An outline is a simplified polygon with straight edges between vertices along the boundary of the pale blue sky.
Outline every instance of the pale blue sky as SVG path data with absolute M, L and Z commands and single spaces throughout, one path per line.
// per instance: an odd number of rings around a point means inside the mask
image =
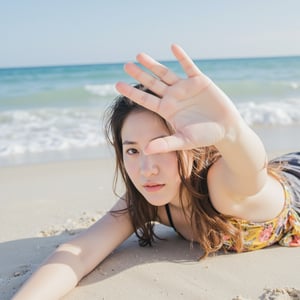
M 10 0 L 0 0 L 0 67 L 43 65 L 80 64 L 85 63 L 120 62 L 132 60 L 137 52 L 144 51 L 159 59 L 173 59 L 169 49 L 171 43 L 176 42 L 183 46 L 193 58 L 251 57 L 256 56 L 267 56 L 300 55 L 300 0 L 205 0 L 111 0 L 105 1 L 97 0 L 53 0 L 49 1 L 33 0 L 20 1 Z

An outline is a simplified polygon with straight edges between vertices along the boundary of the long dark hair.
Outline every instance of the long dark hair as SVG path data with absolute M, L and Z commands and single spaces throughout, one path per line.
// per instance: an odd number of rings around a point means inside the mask
M 157 237 L 154 232 L 154 221 L 157 221 L 157 207 L 150 205 L 142 195 L 136 188 L 129 177 L 125 169 L 123 161 L 122 141 L 121 134 L 122 128 L 125 120 L 131 112 L 145 110 L 145 108 L 137 104 L 124 96 L 118 96 L 106 112 L 105 132 L 107 141 L 114 147 L 116 160 L 114 180 L 113 187 L 115 192 L 117 186 L 119 175 L 121 176 L 126 190 L 124 195 L 131 218 L 131 219 L 135 232 L 139 239 L 139 244 L 142 246 L 151 245 L 155 237 Z M 150 90 L 145 89 L 142 85 L 136 85 L 135 87 L 147 92 L 153 94 Z
M 183 211 L 185 211 L 182 201 L 183 193 L 187 193 L 190 200 L 191 209 L 192 213 L 189 219 L 191 225 L 194 230 L 193 234 L 197 241 L 204 250 L 204 256 L 217 251 L 223 247 L 224 236 L 231 238 L 236 241 L 236 250 L 240 252 L 242 245 L 240 231 L 235 227 L 223 216 L 214 209 L 209 199 L 207 184 L 207 174 L 209 167 L 221 156 L 214 146 L 192 149 L 193 165 L 191 174 L 189 174 L 184 161 L 184 155 L 182 151 L 177 151 L 178 163 L 178 171 L 181 179 L 180 194 L 180 200 Z M 158 208 L 148 203 L 144 197 L 136 188 L 130 179 L 124 167 L 122 145 L 121 133 L 124 122 L 128 115 L 134 111 L 142 111 L 146 109 L 127 98 L 121 95 L 117 97 L 111 106 L 106 112 L 105 132 L 107 140 L 114 147 L 116 161 L 114 181 L 114 190 L 116 190 L 119 175 L 120 174 L 125 185 L 125 192 L 124 196 L 134 229 L 141 246 L 151 245 L 156 237 L 154 230 L 154 222 L 158 220 Z M 140 85 L 136 85 L 135 87 L 154 95 L 154 93 Z M 166 121 L 162 119 L 168 129 L 172 134 L 172 129 Z

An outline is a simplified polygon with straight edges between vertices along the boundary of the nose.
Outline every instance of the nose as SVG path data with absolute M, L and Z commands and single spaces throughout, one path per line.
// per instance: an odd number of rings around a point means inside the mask
M 155 160 L 154 155 L 141 155 L 140 160 L 140 172 L 142 176 L 146 177 L 150 177 L 154 175 L 157 175 L 159 171 L 158 165 Z

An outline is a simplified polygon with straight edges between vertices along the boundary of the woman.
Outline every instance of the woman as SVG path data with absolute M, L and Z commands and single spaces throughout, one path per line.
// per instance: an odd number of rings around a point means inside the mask
M 183 80 L 174 73 L 145 54 L 138 55 L 137 59 L 151 74 L 144 71 L 135 64 L 129 63 L 125 65 L 125 71 L 142 85 L 132 86 L 120 82 L 115 86 L 122 96 L 118 97 L 111 108 L 106 127 L 108 138 L 115 148 L 117 169 L 123 178 L 126 188 L 125 194 L 121 197 L 112 210 L 86 231 L 67 243 L 60 246 L 52 255 L 32 276 L 16 295 L 14 299 L 58 299 L 75 287 L 79 280 L 91 271 L 108 255 L 135 231 L 142 245 L 150 245 L 155 237 L 154 221 L 171 226 L 187 240 L 198 242 L 204 252 L 204 256 L 222 249 L 239 252 L 262 248 L 277 242 L 287 246 L 300 246 L 300 229 L 299 204 L 300 180 L 299 153 L 290 154 L 274 161 L 268 166 L 265 149 L 259 138 L 245 123 L 232 103 L 222 91 L 203 74 L 199 70 L 185 52 L 178 45 L 172 45 L 172 50 L 188 77 Z

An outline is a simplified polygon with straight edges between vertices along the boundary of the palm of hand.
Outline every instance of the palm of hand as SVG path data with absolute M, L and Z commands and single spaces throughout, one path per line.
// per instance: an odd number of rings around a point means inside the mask
M 134 64 L 128 64 L 124 67 L 127 73 L 159 96 L 154 96 L 123 83 L 116 84 L 119 92 L 145 107 L 159 114 L 170 123 L 174 131 L 173 135 L 155 140 L 150 143 L 147 148 L 147 153 L 152 153 L 173 151 L 213 145 L 223 139 L 230 127 L 230 122 L 236 114 L 236 110 L 231 102 L 224 93 L 220 90 L 203 74 L 199 70 L 181 48 L 174 46 L 173 51 L 188 76 L 185 80 L 178 77 L 164 66 L 155 61 L 148 56 L 143 54 L 138 57 L 139 62 L 147 68 L 160 79 L 158 79 L 143 71 Z

